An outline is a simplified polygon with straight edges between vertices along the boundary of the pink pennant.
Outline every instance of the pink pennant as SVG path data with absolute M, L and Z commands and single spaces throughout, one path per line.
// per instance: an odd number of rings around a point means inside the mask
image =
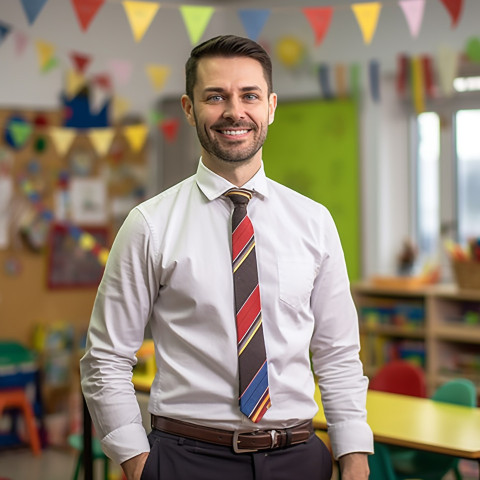
M 161 122 L 160 126 L 163 133 L 167 141 L 171 143 L 176 140 L 180 124 L 179 118 L 173 118 L 171 119 L 167 119 Z
M 456 27 L 460 17 L 463 5 L 463 0 L 440 0 L 446 8 L 450 15 L 452 19 L 452 28 Z
M 410 32 L 413 37 L 417 37 L 419 33 L 421 26 L 424 14 L 425 0 L 402 0 L 398 3 L 402 9 L 406 19 Z
M 76 70 L 81 73 L 84 73 L 87 67 L 91 61 L 91 57 L 87 55 L 79 53 L 73 52 L 70 55 Z
M 27 44 L 28 42 L 28 38 L 24 33 L 20 31 L 17 31 L 13 33 L 14 42 L 15 46 L 15 51 L 17 56 L 21 56 L 24 52 Z
M 317 45 L 321 44 L 330 26 L 331 21 L 333 14 L 333 7 L 308 7 L 302 9 L 303 12 L 310 24 L 315 34 L 315 44 Z
M 73 6 L 79 22 L 81 27 L 85 31 L 87 31 L 91 22 L 97 14 L 102 5 L 104 4 L 105 0 L 71 0 Z
M 125 60 L 114 60 L 109 61 L 109 67 L 115 81 L 119 85 L 124 85 L 128 84 L 131 76 L 132 70 L 132 62 Z

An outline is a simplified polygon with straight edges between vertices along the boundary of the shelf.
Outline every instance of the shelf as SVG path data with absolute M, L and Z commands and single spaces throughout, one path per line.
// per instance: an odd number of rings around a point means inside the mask
M 455 342 L 480 343 L 480 326 L 458 325 L 451 325 L 441 324 L 436 326 L 432 335 L 440 339 Z
M 423 339 L 425 336 L 425 328 L 417 329 L 408 329 L 401 327 L 390 325 L 360 325 L 360 333 L 374 334 L 395 337 L 408 338 Z

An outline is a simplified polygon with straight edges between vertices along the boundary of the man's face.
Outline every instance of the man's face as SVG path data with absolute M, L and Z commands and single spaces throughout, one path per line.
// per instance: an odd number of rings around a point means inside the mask
M 196 127 L 198 137 L 203 150 L 203 160 L 206 165 L 220 161 L 227 162 L 245 162 L 252 159 L 261 160 L 261 148 L 265 140 L 269 124 L 273 122 L 276 100 L 276 94 L 268 94 L 268 87 L 260 63 L 247 57 L 236 57 L 230 58 L 218 57 L 200 59 L 197 68 L 197 80 L 194 90 L 194 103 L 186 95 L 181 99 L 188 121 Z

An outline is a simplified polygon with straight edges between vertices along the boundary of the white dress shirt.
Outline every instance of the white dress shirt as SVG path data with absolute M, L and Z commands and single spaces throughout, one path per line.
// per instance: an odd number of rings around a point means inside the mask
M 98 434 L 106 454 L 119 463 L 150 449 L 131 380 L 137 352 L 144 338 L 144 329 L 149 321 L 155 345 L 157 372 L 150 392 L 149 411 L 154 414 L 229 430 L 249 430 L 288 427 L 312 418 L 318 410 L 314 398 L 314 381 L 309 354 L 311 350 L 314 373 L 318 377 L 333 450 L 336 457 L 351 452 L 373 452 L 373 436 L 366 422 L 365 406 L 367 383 L 358 354 L 359 342 L 357 314 L 351 297 L 342 248 L 333 220 L 325 207 L 267 178 L 262 167 L 244 187 L 255 192 L 247 208 L 254 227 L 270 391 L 272 406 L 258 424 L 254 424 L 239 411 L 237 345 L 231 255 L 231 201 L 221 194 L 234 186 L 205 167 L 201 161 L 196 174 L 133 209 L 120 229 L 112 247 L 95 303 L 88 334 L 86 355 L 81 360 L 82 387 Z

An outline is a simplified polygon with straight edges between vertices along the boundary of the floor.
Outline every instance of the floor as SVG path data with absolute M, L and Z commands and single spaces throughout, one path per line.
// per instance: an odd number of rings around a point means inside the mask
M 45 449 L 39 457 L 34 457 L 28 449 L 22 448 L 17 449 L 0 451 L 0 480 L 68 480 L 73 478 L 76 459 L 75 453 L 62 449 L 53 449 L 49 448 Z M 461 465 L 461 469 L 463 476 L 463 480 L 479 480 L 478 464 L 476 462 L 462 461 Z M 103 480 L 102 469 L 101 463 L 97 461 L 94 471 L 94 480 Z M 121 480 L 121 473 L 119 467 L 113 466 L 109 480 Z M 454 480 L 454 476 L 449 474 L 442 480 Z M 83 475 L 80 475 L 80 479 L 83 479 Z M 335 474 L 332 480 L 337 478 Z

